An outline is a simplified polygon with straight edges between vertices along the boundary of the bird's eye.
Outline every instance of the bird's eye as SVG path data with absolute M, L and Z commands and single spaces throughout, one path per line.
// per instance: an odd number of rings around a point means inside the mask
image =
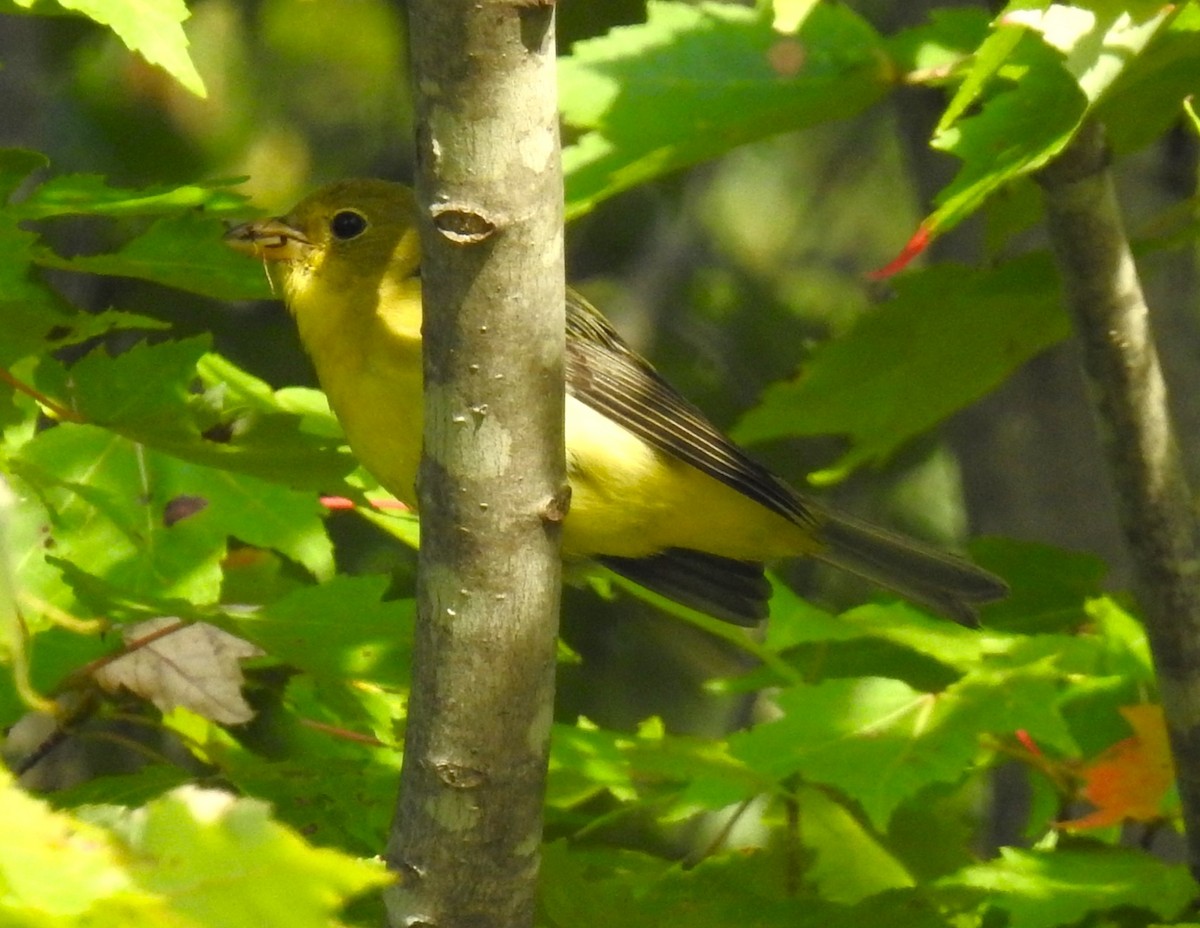
M 343 210 L 336 213 L 331 219 L 330 226 L 331 231 L 335 238 L 344 241 L 352 239 L 363 233 L 366 229 L 368 224 L 366 219 L 361 213 L 351 210 Z

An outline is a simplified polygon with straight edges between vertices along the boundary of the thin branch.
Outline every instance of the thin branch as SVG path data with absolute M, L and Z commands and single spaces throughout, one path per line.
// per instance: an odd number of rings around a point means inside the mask
M 0 368 L 0 381 L 7 384 L 14 389 L 29 396 L 56 418 L 62 421 L 83 423 L 87 420 L 79 413 L 66 407 L 13 375 L 10 371 Z
M 1182 470 L 1164 382 L 1152 336 L 1149 315 L 1116 200 L 1101 126 L 1088 122 L 1065 152 L 1040 175 L 1052 243 L 1084 353 L 1084 364 L 1118 496 L 1122 524 L 1134 563 L 1136 591 L 1157 671 L 1162 702 L 1176 768 L 1193 875 L 1200 879 L 1200 551 L 1193 499 Z
M 410 40 L 417 108 L 417 199 L 421 214 L 425 399 L 424 452 L 418 488 L 422 520 L 413 680 L 400 796 L 387 856 L 400 881 L 387 897 L 392 926 L 531 926 L 533 920 L 549 734 L 552 717 L 560 572 L 559 534 L 565 508 L 563 347 L 565 334 L 561 175 L 557 129 L 553 6 L 524 0 L 409 0 Z

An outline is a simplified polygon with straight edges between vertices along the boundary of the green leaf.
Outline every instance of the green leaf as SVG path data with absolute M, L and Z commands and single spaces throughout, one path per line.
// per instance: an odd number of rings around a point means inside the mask
M 389 584 L 387 576 L 352 577 L 340 575 L 319 586 L 300 589 L 254 613 L 231 617 L 239 632 L 277 658 L 314 675 L 340 680 L 359 680 L 394 686 L 404 685 L 408 682 L 415 606 L 412 600 L 384 600 Z
M 772 0 L 771 6 L 774 12 L 773 27 L 776 31 L 783 33 L 795 32 L 804 22 L 821 0 Z
M 937 693 L 921 692 L 896 679 L 874 678 L 834 680 L 811 686 L 797 686 L 781 692 L 777 700 L 784 717 L 729 737 L 730 753 L 755 771 L 778 780 L 796 773 L 809 780 L 830 785 L 859 802 L 873 825 L 882 832 L 896 806 L 934 783 L 956 783 L 968 773 L 980 751 L 979 737 L 985 733 L 1005 734 L 1022 727 L 1044 743 L 1073 746 L 1072 738 L 1054 708 L 1057 694 L 1052 669 L 1036 666 L 1011 670 L 979 671 Z
M 140 53 L 146 60 L 163 68 L 191 92 L 202 98 L 207 96 L 203 82 L 188 53 L 188 42 L 181 25 L 190 15 L 183 0 L 55 0 L 63 9 L 78 12 L 113 30 L 130 50 Z M 15 0 L 21 6 L 31 9 L 38 0 Z
M 103 804 L 136 807 L 159 797 L 169 790 L 185 785 L 193 779 L 193 775 L 181 767 L 164 764 L 148 764 L 135 772 L 121 775 L 98 776 L 78 785 L 50 793 L 48 797 L 58 808 L 70 809 L 85 805 Z
M 49 536 L 37 553 L 71 560 L 130 594 L 179 597 L 202 602 L 214 602 L 220 586 L 220 560 L 225 554 L 225 536 L 195 531 L 196 518 L 184 520 L 175 531 L 164 524 L 165 507 L 179 489 L 177 462 L 144 452 L 121 437 L 93 426 L 66 424 L 41 433 L 23 447 L 10 464 L 25 486 L 34 489 L 45 505 Z
M 952 782 L 961 778 L 977 752 L 976 732 L 962 732 L 952 741 L 946 732 L 931 740 L 939 696 L 914 690 L 901 681 L 879 678 L 828 681 L 811 687 L 795 687 L 779 695 L 777 702 L 785 717 L 729 737 L 730 752 L 751 767 L 779 781 L 797 772 L 810 781 L 833 785 L 860 803 L 875 826 L 882 830 L 895 806 L 932 782 Z
M 183 462 L 93 426 L 65 424 L 40 433 L 14 456 L 12 466 L 27 485 L 34 488 L 46 507 L 53 555 L 72 561 L 132 596 L 179 597 L 198 603 L 214 602 L 220 592 L 221 564 L 231 536 L 251 544 L 275 548 L 321 577 L 332 574 L 332 554 L 316 497 L 252 478 Z
M 156 923 L 161 910 L 153 896 L 137 887 L 119 844 L 101 829 L 49 809 L 45 803 L 26 794 L 12 780 L 7 771 L 0 771 L 0 818 L 5 822 L 5 838 L 0 843 L 0 885 L 5 889 L 0 898 L 0 919 L 6 926 L 82 924 L 74 919 L 103 909 L 105 904 L 119 899 L 127 911 L 126 919 L 102 923 L 132 926 L 138 922 L 128 916 L 137 911 L 146 924 Z
M 1035 9 L 1024 3 L 1011 3 L 994 23 L 994 33 L 981 45 L 972 69 L 941 119 L 933 146 L 956 155 L 964 162 L 958 175 L 938 196 L 938 207 L 923 225 L 931 233 L 944 232 L 978 209 L 1000 186 L 1041 168 L 1062 151 L 1083 119 L 1137 59 L 1172 15 L 1171 5 L 1149 0 L 1129 4 L 1098 0 L 1092 3 L 1043 5 Z M 977 115 L 961 118 L 997 75 L 1015 83 L 987 100 Z
M 1037 543 L 995 538 L 981 538 L 971 544 L 972 555 L 982 565 L 1004 577 L 1010 586 L 1010 594 L 1003 600 L 987 607 L 983 623 L 990 628 L 998 628 L 1009 632 L 1042 633 L 1073 629 L 1086 620 L 1085 602 L 1101 594 L 1107 567 L 1101 559 L 1091 554 L 1069 551 Z
M 217 440 L 211 432 L 199 441 L 190 440 L 180 445 L 164 445 L 169 451 L 187 459 L 244 473 L 290 486 L 354 496 L 357 491 L 344 480 L 357 466 L 356 460 L 346 447 L 340 427 L 322 391 L 304 388 L 285 388 L 277 391 L 218 355 L 208 354 L 200 360 L 197 370 L 207 387 L 202 401 L 212 406 L 216 427 L 213 432 L 227 431 L 228 441 Z
M 343 445 L 341 432 L 321 392 L 296 388 L 277 391 L 216 355 L 209 354 L 207 337 L 153 344 L 138 343 L 114 357 L 98 347 L 68 370 L 43 364 L 37 386 L 92 422 L 99 423 L 127 438 L 192 463 L 241 474 L 300 490 L 353 493 L 344 480 L 357 464 Z
M 226 928 L 329 928 L 331 915 L 351 896 L 385 885 L 391 879 L 382 865 L 356 860 L 335 851 L 311 847 L 295 833 L 272 819 L 267 804 L 249 799 L 236 799 L 224 792 L 185 787 L 136 811 L 118 813 L 115 823 L 126 841 L 131 859 L 130 869 L 140 887 L 166 900 L 171 911 L 195 924 Z
M 1179 914 L 1197 894 L 1197 886 L 1183 866 L 1166 864 L 1147 854 L 1132 849 L 1095 846 L 1078 848 L 1061 847 L 1052 852 L 1001 848 L 999 859 L 970 867 L 941 881 L 944 887 L 962 890 L 988 907 L 1007 913 L 1009 928 L 1047 928 L 1078 923 L 1087 914 L 1127 907 L 1146 909 L 1167 920 Z
M 1091 103 L 1096 103 L 1120 77 L 1170 19 L 1174 11 L 1171 5 L 1155 0 L 1093 0 L 1072 5 L 1055 3 L 1042 10 L 1010 7 L 1001 17 L 1002 24 L 1023 26 L 1040 35 L 1045 43 L 1061 53 L 1067 69 Z
M 580 802 L 602 790 L 624 803 L 648 802 L 652 796 L 658 805 L 660 821 L 678 820 L 706 810 L 715 811 L 763 792 L 770 784 L 729 756 L 720 743 L 664 733 L 657 719 L 643 724 L 636 735 L 602 730 L 584 719 L 574 726 L 556 725 L 552 739 L 549 798 L 551 805 L 566 806 Z
M 1030 75 L 1018 88 L 1000 92 L 985 103 L 981 112 L 946 127 L 933 139 L 933 146 L 956 156 L 964 162 L 957 176 L 937 197 L 938 207 L 924 224 L 931 233 L 946 232 L 980 207 L 1003 184 L 1043 167 L 1066 146 L 1087 111 L 1088 99 L 1053 51 L 1031 39 L 1019 44 L 1023 59 L 1022 68 Z
M 999 23 L 994 21 L 973 54 L 970 68 L 965 75 L 954 96 L 944 111 L 935 132 L 935 137 L 946 131 L 966 113 L 981 97 L 985 89 L 1009 59 L 1024 36 L 1023 30 L 1016 28 L 1002 28 Z
M 810 478 L 823 484 L 842 478 L 858 465 L 883 462 L 908 441 L 989 391 L 1033 355 L 1068 336 L 1069 322 L 1057 299 L 1057 275 L 1047 254 L 1022 257 L 995 269 L 978 270 L 943 264 L 898 278 L 896 297 L 864 317 L 848 334 L 822 347 L 794 380 L 769 387 L 759 405 L 749 412 L 732 432 L 739 442 L 756 442 L 802 435 L 846 435 L 852 446 L 839 461 Z
M 856 905 L 840 905 L 813 893 L 789 891 L 789 880 L 796 879 L 796 862 L 777 849 L 748 849 L 740 853 L 708 858 L 690 870 L 670 865 L 657 858 L 631 852 L 573 848 L 563 841 L 543 848 L 539 897 L 547 923 L 555 928 L 597 928 L 619 924 L 627 928 L 660 928 L 664 925 L 729 926 L 744 928 L 860 928 L 865 925 L 886 925 L 890 928 L 945 928 L 946 923 L 930 901 L 917 892 L 894 890 L 877 894 Z
M 796 797 L 799 814 L 801 842 L 815 857 L 805 877 L 818 888 L 822 898 L 844 903 L 856 903 L 885 890 L 913 886 L 915 881 L 905 868 L 881 843 L 859 819 L 821 790 L 802 786 Z
M 246 197 L 226 188 L 235 180 L 177 186 L 159 185 L 142 188 L 120 188 L 110 186 L 104 176 L 73 174 L 53 177 L 38 186 L 18 204 L 9 209 L 22 220 L 33 220 L 64 216 L 103 216 L 110 217 L 155 216 L 201 208 L 211 213 L 238 213 L 248 209 Z
M 552 736 L 547 801 L 551 806 L 573 804 L 591 796 L 600 790 L 606 790 L 618 800 L 628 802 L 637 799 L 637 794 L 629 764 L 623 755 L 622 744 L 630 744 L 629 736 L 601 730 L 585 720 L 574 726 L 555 725 Z
M 261 265 L 230 249 L 222 240 L 226 226 L 216 217 L 195 212 L 185 212 L 156 220 L 146 232 L 131 241 L 115 253 L 63 258 L 46 249 L 37 250 L 34 259 L 39 265 L 64 270 L 145 280 L 223 300 L 267 299 L 273 295 Z
M 539 884 L 541 901 L 551 925 L 561 928 L 597 928 L 619 924 L 628 928 L 660 928 L 664 924 L 738 925 L 744 928 L 776 928 L 780 925 L 807 926 L 825 925 L 837 907 L 823 899 L 786 899 L 782 880 L 765 877 L 776 868 L 765 864 L 763 851 L 750 851 L 741 856 L 706 860 L 694 869 L 683 871 L 647 854 L 570 851 L 564 842 L 544 847 Z
M 930 9 L 928 21 L 909 29 L 902 30 L 886 39 L 886 46 L 897 67 L 904 72 L 906 81 L 934 84 L 946 81 L 954 70 L 973 55 L 989 35 L 990 21 L 984 9 L 946 7 Z
M 788 587 L 772 578 L 772 593 L 770 601 L 770 618 L 766 628 L 765 644 L 774 651 L 781 652 L 802 643 L 835 641 L 859 638 L 862 633 L 857 627 L 828 612 L 817 607 L 800 597 Z
M 42 353 L 45 349 L 45 341 L 51 330 L 71 320 L 71 309 L 48 287 L 31 276 L 30 271 L 36 248 L 36 235 L 17 226 L 16 220 L 0 209 L 0 253 L 5 257 L 0 263 L 0 317 L 5 320 L 4 337 L 0 342 L 0 365 L 7 367 L 23 357 Z
M 75 314 L 59 296 L 30 274 L 30 266 L 42 251 L 36 247 L 37 236 L 17 223 L 32 216 L 23 205 L 0 207 L 0 252 L 5 258 L 0 264 L 0 315 L 5 321 L 5 337 L 0 344 L 0 366 L 10 366 L 23 356 L 40 354 L 66 343 L 63 328 L 89 324 L 83 314 Z M 5 201 L 20 187 L 30 173 L 48 164 L 44 156 L 37 153 L 15 149 L 0 150 L 0 202 Z M 56 345 L 47 344 L 53 329 L 56 335 Z
M 585 133 L 564 151 L 568 216 L 577 216 L 609 196 L 656 177 L 715 156 L 753 139 L 854 115 L 880 98 L 893 80 L 879 37 L 865 21 L 844 7 L 821 4 L 811 11 L 797 37 L 781 35 L 772 28 L 769 9 L 758 10 L 717 3 L 692 4 L 651 0 L 646 24 L 616 28 L 603 37 L 577 43 L 559 65 L 560 102 L 566 122 Z
M 397 768 L 371 762 L 361 756 L 356 758 L 333 757 L 308 754 L 293 760 L 269 762 L 260 757 L 247 757 L 244 762 L 224 769 L 229 780 L 247 794 L 270 800 L 277 809 L 281 820 L 311 840 L 368 855 L 376 853 L 387 844 L 388 826 L 393 816 L 399 772 Z
M 114 356 L 98 347 L 70 367 L 68 403 L 88 421 L 112 428 L 124 427 L 133 430 L 171 432 L 185 429 L 190 425 L 189 396 L 196 377 L 196 365 L 209 349 L 209 337 L 202 337 L 151 344 L 140 342 Z
M 20 266 L 19 258 L 10 264 L 0 263 L 0 318 L 4 318 L 5 330 L 4 337 L 0 341 L 0 366 L 8 368 L 23 358 L 44 354 L 51 349 L 50 335 L 73 324 L 74 320 L 69 311 L 49 289 L 32 280 L 4 280 L 6 273 Z M 14 242 L 4 232 L 0 221 L 0 249 Z M 7 391 L 9 385 L 4 385 L 0 390 Z
M 1126 70 L 1100 101 L 1096 109 L 1096 116 L 1105 125 L 1107 141 L 1118 152 L 1127 152 L 1141 148 L 1157 138 L 1181 118 L 1181 110 L 1198 90 L 1195 62 L 1200 54 L 1200 8 L 1193 4 L 1177 6 L 1177 13 L 1146 52 L 1130 62 Z
M 842 618 L 845 623 L 855 628 L 859 636 L 867 636 L 892 643 L 930 657 L 946 666 L 962 671 L 977 669 L 986 654 L 1002 650 L 1008 639 L 979 630 L 967 628 L 939 617 L 935 617 L 904 602 L 887 604 L 870 603 L 848 610 Z
M 113 309 L 92 313 L 78 313 L 71 318 L 69 325 L 60 326 L 53 334 L 50 346 L 50 350 L 57 350 L 65 346 L 76 345 L 118 332 L 142 331 L 147 332 L 168 330 L 171 326 L 162 320 L 139 314 Z

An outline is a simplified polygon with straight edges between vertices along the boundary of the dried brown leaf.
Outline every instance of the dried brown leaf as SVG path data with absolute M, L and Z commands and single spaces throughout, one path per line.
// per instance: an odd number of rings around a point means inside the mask
M 160 617 L 129 627 L 123 635 L 128 651 L 97 669 L 93 675 L 102 688 L 114 692 L 122 687 L 149 700 L 164 713 L 182 707 L 222 724 L 241 724 L 250 720 L 255 714 L 241 693 L 244 680 L 239 661 L 264 655 L 257 646 L 204 622 L 186 623 L 175 617 Z

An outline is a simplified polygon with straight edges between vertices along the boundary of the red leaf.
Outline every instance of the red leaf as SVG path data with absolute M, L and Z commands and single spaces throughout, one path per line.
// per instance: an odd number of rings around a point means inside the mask
M 1162 800 L 1174 781 L 1174 771 L 1161 706 L 1150 704 L 1121 707 L 1121 711 L 1135 734 L 1115 744 L 1084 769 L 1081 796 L 1096 806 L 1096 810 L 1081 818 L 1061 823 L 1060 827 L 1080 829 L 1105 827 L 1118 824 L 1125 820 L 1152 821 L 1163 817 Z

